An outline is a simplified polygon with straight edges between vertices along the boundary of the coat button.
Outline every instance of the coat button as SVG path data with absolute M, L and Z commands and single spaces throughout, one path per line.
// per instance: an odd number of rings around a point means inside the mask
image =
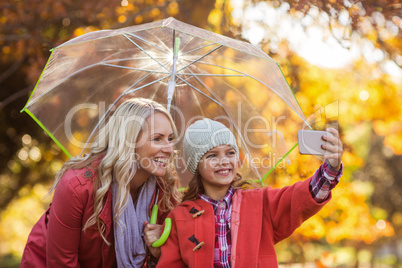
M 88 178 L 92 177 L 93 173 L 91 171 L 87 170 L 84 174 L 85 177 Z

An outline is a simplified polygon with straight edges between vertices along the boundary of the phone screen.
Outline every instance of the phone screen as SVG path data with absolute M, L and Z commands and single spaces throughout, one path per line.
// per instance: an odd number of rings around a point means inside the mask
M 325 131 L 303 130 L 299 130 L 298 133 L 298 145 L 300 154 L 319 155 L 324 155 L 326 152 L 321 146 L 327 142 L 322 139 L 322 136 L 326 136 L 328 135 L 332 136 L 332 133 Z

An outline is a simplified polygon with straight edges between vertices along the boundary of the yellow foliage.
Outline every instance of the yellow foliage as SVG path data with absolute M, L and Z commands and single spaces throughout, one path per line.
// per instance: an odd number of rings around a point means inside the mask
M 341 127 L 345 125 L 357 126 L 359 122 L 363 122 L 372 121 L 375 132 L 379 135 L 385 136 L 385 144 L 393 148 L 396 154 L 402 154 L 402 146 L 400 142 L 402 133 L 402 127 L 399 122 L 402 117 L 402 95 L 401 84 L 397 84 L 388 78 L 388 76 L 383 74 L 378 77 L 371 75 L 375 71 L 376 66 L 371 66 L 364 62 L 357 61 L 354 66 L 347 67 L 351 70 L 334 70 L 322 69 L 309 65 L 306 61 L 302 64 L 306 67 L 299 69 L 300 86 L 301 90 L 295 94 L 301 106 L 307 117 L 308 116 L 315 113 L 320 107 L 324 108 L 326 119 L 336 119 L 340 122 Z M 299 65 L 301 60 L 297 57 L 296 61 Z M 323 119 L 317 116 L 318 122 Z M 363 91 L 368 93 L 360 95 Z
M 24 249 L 27 238 L 33 226 L 39 219 L 47 207 L 48 203 L 43 201 L 43 197 L 47 194 L 48 188 L 43 185 L 36 184 L 34 188 L 29 190 L 27 195 L 25 195 L 19 199 L 12 202 L 0 215 L 0 237 L 3 237 L 0 241 L 0 255 L 3 255 L 11 253 L 16 256 L 21 256 Z
M 343 155 L 342 160 L 345 166 L 354 166 L 361 167 L 364 163 L 363 159 L 357 155 L 348 151 L 345 151 Z
M 126 20 L 127 19 L 125 15 L 120 15 L 118 18 L 119 23 L 124 23 Z
M 389 134 L 385 137 L 384 144 L 392 148 L 394 153 L 400 155 L 402 155 L 402 131 L 399 133 L 393 134 Z
M 133 4 L 131 3 L 127 3 L 129 4 L 125 7 L 126 9 L 126 10 L 131 12 L 135 10 L 135 8 Z
M 118 7 L 115 9 L 117 14 L 124 14 L 126 11 L 126 6 L 122 7 Z M 120 21 L 118 18 L 119 22 L 120 22 Z
M 5 54 L 9 54 L 11 50 L 12 49 L 8 46 L 3 46 L 2 48 L 2 52 Z
M 168 14 L 171 16 L 173 16 L 179 13 L 179 6 L 177 2 L 171 2 L 168 6 Z
M 74 30 L 74 36 L 77 36 L 75 37 L 82 35 L 86 33 L 85 29 L 82 27 L 80 27 Z
M 153 17 L 157 17 L 161 14 L 160 9 L 156 8 L 153 8 L 150 15 Z
M 213 9 L 210 13 L 208 17 L 208 22 L 213 25 L 220 25 L 222 17 L 222 11 L 219 9 Z
M 401 227 L 402 225 L 402 212 L 397 212 L 393 215 L 392 220 L 392 224 L 396 226 L 397 227 Z
M 370 243 L 383 237 L 395 235 L 392 225 L 402 226 L 402 213 L 395 213 L 391 222 L 385 221 L 387 214 L 371 208 L 367 201 L 374 190 L 369 182 L 353 181 L 353 171 L 365 164 L 365 154 L 357 152 L 357 143 L 363 143 L 362 147 L 369 147 L 371 125 L 376 134 L 383 136 L 385 145 L 390 146 L 395 154 L 402 154 L 402 127 L 400 121 L 402 117 L 402 100 L 401 83 L 398 84 L 382 73 L 376 75 L 376 66 L 372 66 L 364 61 L 358 61 L 354 65 L 337 70 L 326 69 L 310 65 L 302 57 L 293 56 L 290 63 L 282 69 L 290 83 L 298 83 L 297 99 L 306 116 L 317 113 L 314 127 L 325 127 L 329 120 L 338 120 L 345 137 L 344 145 L 353 145 L 353 150 L 346 150 L 343 157 L 343 162 L 345 166 L 344 175 L 337 187 L 332 192 L 333 198 L 318 214 L 307 221 L 296 232 L 295 237 L 305 239 L 325 239 L 330 243 L 335 243 L 346 239 Z M 11 253 L 20 255 L 27 237 L 32 227 L 46 208 L 42 198 L 48 190 L 36 185 L 33 189 L 25 188 L 19 193 L 25 196 L 14 201 L 0 214 L 0 254 Z M 300 156 L 296 149 L 289 156 L 292 164 L 288 165 L 284 160 L 267 179 L 272 187 L 282 187 L 311 176 L 323 160 L 312 156 Z M 129 13 L 139 12 L 145 2 L 152 8 L 150 13 L 135 16 L 134 24 L 140 24 L 162 15 L 161 10 L 155 7 L 163 6 L 164 0 L 128 1 L 128 6 L 112 9 L 117 13 L 118 23 L 125 23 Z M 285 107 L 282 102 L 269 102 L 267 96 L 257 87 L 250 87 L 248 93 L 256 97 L 256 106 L 269 118 L 272 113 L 281 115 Z M 227 15 L 229 4 L 222 13 L 224 0 L 218 0 L 208 16 L 208 23 L 216 27 L 218 34 L 221 30 L 222 17 Z M 105 15 L 110 11 L 106 6 L 103 12 L 96 15 L 97 19 L 102 19 L 101 28 L 109 28 L 113 23 Z M 172 17 L 180 12 L 179 4 L 173 1 L 168 4 L 167 14 Z M 79 27 L 74 30 L 74 36 L 79 36 L 87 32 L 96 30 L 96 27 Z M 10 159 L 8 166 L 14 173 L 21 172 L 21 163 Z M 238 97 L 234 91 L 226 93 L 226 98 L 236 103 Z M 53 161 L 48 167 L 54 172 L 62 166 L 61 162 Z M 285 129 L 294 133 L 299 126 L 288 122 Z M 291 79 L 292 66 L 299 66 L 297 79 Z M 235 56 L 234 50 L 226 49 L 224 56 L 229 59 Z M 50 161 L 53 157 L 50 151 L 43 152 L 43 159 Z M 8 46 L 2 46 L 2 54 L 15 53 Z M 206 79 L 205 84 L 210 88 L 217 86 L 212 79 Z M 88 117 L 81 116 L 80 125 L 85 126 L 88 122 Z M 73 137 L 82 142 L 80 132 L 75 132 Z M 372 39 L 378 38 L 373 30 L 367 36 Z M 358 7 L 354 5 L 350 8 L 351 13 L 359 11 Z M 23 149 L 20 158 L 30 157 Z M 7 17 L 1 16 L 0 23 L 7 23 Z M 288 141 L 288 150 L 294 145 L 295 141 Z M 385 40 L 389 42 L 401 42 L 396 38 Z M 40 17 L 47 18 L 49 14 L 42 12 Z M 216 106 L 210 105 L 207 109 L 213 110 Z M 268 155 L 269 147 L 262 152 Z M 287 49 L 278 49 L 285 54 Z M 75 154 L 81 153 L 79 148 Z M 35 80 L 40 76 L 35 74 Z M 20 51 L 25 50 L 21 45 Z
M 140 14 L 139 16 L 136 16 L 134 20 L 135 24 L 141 24 L 143 20 L 143 18 Z
M 376 220 L 371 216 L 369 208 L 366 203 L 366 197 L 371 194 L 373 189 L 368 185 L 364 186 L 363 182 L 343 182 L 341 181 L 333 191 L 333 198 L 320 212 L 305 223 L 297 230 L 298 234 L 311 238 L 318 239 L 324 236 L 328 243 L 333 244 L 345 239 L 350 240 L 361 240 L 368 244 L 384 236 L 391 236 L 395 233 L 390 222 L 386 222 L 385 227 L 379 227 Z M 318 233 L 322 235 L 317 237 Z M 311 228 L 314 230 L 307 230 Z
M 327 228 L 330 228 L 330 223 L 325 223 L 321 217 L 314 216 L 307 221 L 306 221 L 297 229 L 297 233 L 302 234 L 302 235 L 310 238 L 319 240 L 320 239 L 325 236 L 326 232 L 327 232 Z

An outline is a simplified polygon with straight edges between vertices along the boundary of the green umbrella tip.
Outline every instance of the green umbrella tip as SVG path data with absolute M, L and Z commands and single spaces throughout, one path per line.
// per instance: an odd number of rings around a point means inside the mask
M 174 48 L 174 55 L 178 55 L 178 53 L 180 46 L 180 41 L 181 41 L 180 37 L 176 37 L 175 39 Z

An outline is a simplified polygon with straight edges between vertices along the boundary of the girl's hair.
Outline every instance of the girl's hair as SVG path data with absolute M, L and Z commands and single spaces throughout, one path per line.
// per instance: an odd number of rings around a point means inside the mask
M 152 114 L 157 113 L 163 114 L 169 119 L 175 136 L 177 136 L 177 131 L 171 115 L 167 111 L 161 104 L 151 100 L 140 98 L 133 98 L 126 101 L 119 106 L 114 113 L 104 125 L 100 127 L 98 132 L 91 147 L 90 152 L 82 157 L 73 157 L 67 161 L 56 175 L 54 184 L 50 191 L 52 192 L 56 187 L 61 178 L 67 169 L 78 169 L 91 166 L 94 160 L 98 159 L 101 161 L 98 168 L 98 178 L 94 184 L 94 213 L 84 225 L 83 230 L 85 230 L 92 225 L 97 224 L 101 236 L 106 243 L 111 244 L 106 239 L 104 235 L 105 227 L 99 216 L 104 206 L 104 199 L 111 186 L 113 178 L 118 185 L 118 194 L 115 205 L 113 209 L 114 215 L 114 220 L 118 219 L 125 208 L 129 199 L 130 191 L 130 182 L 135 176 L 137 165 L 135 157 L 135 149 L 137 138 L 144 125 L 145 120 Z M 179 203 L 180 197 L 176 187 L 177 180 L 174 175 L 173 155 L 167 166 L 167 171 L 164 178 L 157 178 L 157 183 L 162 189 L 163 194 L 162 198 L 158 204 L 162 212 L 163 211 L 173 210 L 175 203 Z
M 204 194 L 205 192 L 202 182 L 202 178 L 201 175 L 198 170 L 197 170 L 195 174 L 188 184 L 188 186 L 187 190 L 185 190 L 182 201 L 191 200 L 193 200 L 197 198 L 197 194 Z M 235 189 L 247 189 L 254 188 L 255 186 L 252 182 L 248 181 L 242 179 L 242 177 L 238 172 L 235 177 L 231 183 L 231 186 Z

